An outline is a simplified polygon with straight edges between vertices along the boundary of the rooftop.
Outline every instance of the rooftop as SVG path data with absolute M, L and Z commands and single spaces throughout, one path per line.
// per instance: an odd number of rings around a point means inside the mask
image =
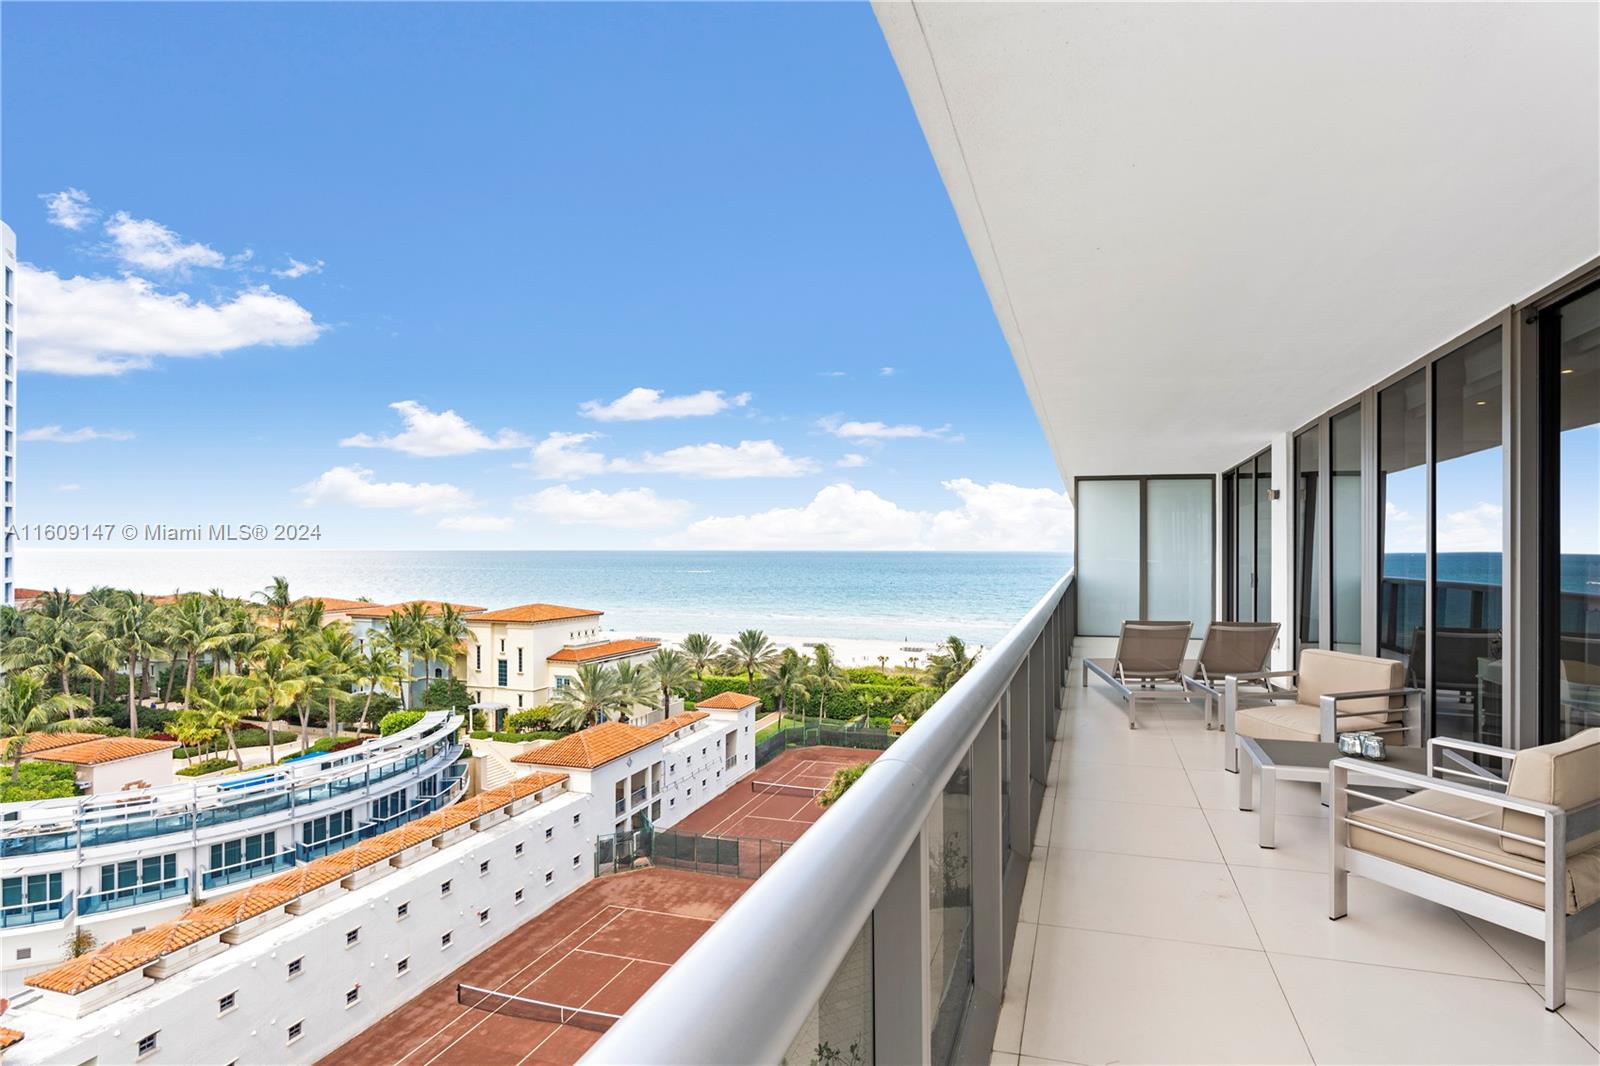
M 592 610 L 544 603 L 533 603 L 475 614 L 469 621 L 512 622 L 537 623 L 589 617 L 599 617 L 604 612 Z
M 582 646 L 564 648 L 549 656 L 548 662 L 571 663 L 590 662 L 631 655 L 660 648 L 660 641 L 623 639 Z
M 700 710 L 675 715 L 647 726 L 636 726 L 619 722 L 604 722 L 579 731 L 540 747 L 521 753 L 512 759 L 514 763 L 584 769 L 593 769 L 627 755 L 658 739 L 710 716 Z
M 758 697 L 730 690 L 696 702 L 695 707 L 700 708 L 739 710 L 760 702 Z
M 104 739 L 103 734 L 64 731 L 51 733 L 39 732 L 29 734 L 22 748 L 22 755 L 31 756 L 55 749 Z
M 486 609 L 480 606 L 425 599 L 418 599 L 388 605 L 367 603 L 347 609 L 338 609 L 349 617 L 362 618 L 386 618 L 392 613 L 405 610 L 414 605 L 421 605 L 429 616 L 440 614 L 446 606 L 454 608 L 457 612 L 478 616 Z M 324 600 L 325 607 L 329 601 Z
M 343 612 L 376 606 L 370 600 L 341 598 L 324 596 L 307 596 L 297 598 L 292 602 L 296 606 L 315 601 L 320 601 L 326 611 L 337 612 Z
M 32 757 L 42 760 L 85 765 L 95 765 L 172 749 L 178 746 L 176 742 L 132 737 L 97 737 L 91 740 L 39 751 Z

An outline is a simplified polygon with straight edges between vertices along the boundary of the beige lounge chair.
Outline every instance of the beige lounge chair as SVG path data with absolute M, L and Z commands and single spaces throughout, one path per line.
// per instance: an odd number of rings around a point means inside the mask
M 1208 730 L 1221 723 L 1222 686 L 1226 677 L 1235 675 L 1241 685 L 1262 689 L 1263 695 L 1275 688 L 1268 670 L 1268 661 L 1280 628 L 1278 622 L 1251 622 L 1215 621 L 1210 623 L 1195 662 L 1185 664 L 1183 679 L 1185 688 L 1199 695 L 1205 702 L 1205 725 Z
M 1258 738 L 1334 742 L 1340 733 L 1364 731 L 1383 733 L 1391 744 L 1397 742 L 1400 734 L 1408 734 L 1414 744 L 1421 739 L 1421 689 L 1404 686 L 1405 665 L 1397 661 L 1308 647 L 1301 652 L 1299 668 L 1294 671 L 1270 671 L 1255 676 L 1261 679 L 1290 678 L 1293 687 L 1241 692 L 1241 679 L 1234 675 L 1226 676 L 1222 690 L 1223 726 L 1225 732 L 1224 769 L 1237 773 L 1237 734 Z
M 1565 1003 L 1567 940 L 1600 927 L 1600 727 L 1560 742 L 1519 751 L 1442 738 L 1429 741 L 1427 774 L 1410 773 L 1366 760 L 1339 759 L 1330 763 L 1332 844 L 1329 918 L 1338 919 L 1348 913 L 1347 876 L 1354 873 L 1543 941 L 1545 953 L 1543 979 L 1546 1009 L 1555 1011 Z M 1438 755 L 1451 752 L 1502 759 L 1511 768 L 1505 781 L 1444 765 Z M 1350 785 L 1352 773 L 1383 787 L 1416 790 L 1404 799 L 1391 799 Z M 1352 812 L 1351 797 L 1374 804 Z M 1443 780 L 1441 775 L 1457 776 L 1473 784 Z
M 1181 686 L 1186 648 L 1193 622 L 1137 620 L 1124 622 L 1114 658 L 1085 658 L 1082 684 L 1086 687 L 1091 673 L 1106 681 L 1126 704 L 1130 729 L 1137 728 L 1137 704 L 1141 701 L 1178 697 L 1187 699 Z

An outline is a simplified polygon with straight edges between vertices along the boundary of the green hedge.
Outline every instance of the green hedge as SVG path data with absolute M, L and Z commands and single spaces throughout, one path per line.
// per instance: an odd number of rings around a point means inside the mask
M 696 702 L 711 698 L 724 692 L 736 692 L 750 695 L 750 689 L 744 676 L 735 676 L 705 675 L 701 680 L 696 698 Z M 762 679 L 758 676 L 754 695 L 761 697 L 763 710 L 776 709 L 776 704 Z
M 854 668 L 844 672 L 850 683 L 843 689 L 829 693 L 827 701 L 827 719 L 847 720 L 867 713 L 875 717 L 892 718 L 895 714 L 906 713 L 906 705 L 916 693 L 933 690 L 908 677 L 884 674 L 879 671 L 865 668 Z M 707 675 L 703 680 L 698 700 L 703 700 L 727 691 L 748 693 L 746 678 L 715 675 Z M 767 683 L 758 677 L 755 694 L 762 700 L 762 713 L 776 709 L 776 700 Z M 821 699 L 815 694 L 786 709 L 797 713 L 817 714 Z
M 236 768 L 236 764 L 233 760 L 225 758 L 210 758 L 190 766 L 179 769 L 176 774 L 183 776 L 199 776 L 223 770 Z
M 268 742 L 266 730 L 258 728 L 248 728 L 239 731 L 236 735 L 236 744 L 238 748 L 266 746 Z M 219 735 L 215 742 L 207 745 L 204 749 L 196 747 L 180 747 L 173 749 L 173 757 L 182 759 L 218 750 L 226 746 L 226 737 Z M 279 745 L 298 743 L 298 733 L 279 729 L 274 731 L 274 742 Z
M 388 736 L 408 728 L 423 718 L 425 712 L 419 711 L 394 711 L 384 716 L 379 724 L 379 731 L 381 736 Z
M 11 781 L 9 770 L 0 771 L 0 803 L 4 803 L 72 797 L 77 794 L 74 768 L 70 765 L 42 762 L 24 762 L 19 768 L 16 782 Z

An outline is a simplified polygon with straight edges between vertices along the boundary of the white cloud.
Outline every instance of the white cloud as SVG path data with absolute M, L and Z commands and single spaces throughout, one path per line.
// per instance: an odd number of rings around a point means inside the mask
M 374 482 L 372 470 L 357 465 L 332 467 L 313 481 L 299 487 L 305 505 L 341 505 L 372 509 L 405 509 L 420 514 L 465 510 L 475 505 L 470 493 L 456 486 L 443 483 Z
M 66 444 L 76 444 L 99 440 L 124 441 L 132 439 L 134 435 L 129 432 L 114 429 L 100 430 L 87 426 L 68 431 L 58 424 L 51 424 L 23 431 L 20 435 L 20 439 L 25 442 L 44 442 Z
M 608 493 L 599 490 L 579 491 L 567 485 L 557 485 L 515 501 L 514 506 L 559 524 L 585 524 L 630 529 L 657 528 L 676 524 L 686 517 L 692 505 L 686 500 L 660 497 L 650 488 L 629 489 Z
M 44 201 L 49 222 L 53 225 L 77 232 L 99 217 L 100 212 L 91 206 L 89 194 L 72 186 L 58 192 L 40 195 L 40 199 Z
M 325 262 L 319 258 L 312 263 L 306 263 L 288 256 L 289 267 L 281 269 L 274 269 L 270 272 L 280 278 L 293 279 L 313 274 L 321 273 L 325 266 Z
M 726 398 L 721 390 L 706 390 L 679 396 L 664 396 L 661 390 L 637 387 L 609 403 L 592 400 L 580 404 L 579 413 L 585 417 L 600 421 L 633 421 L 715 415 L 731 407 L 744 407 L 752 396 L 747 392 Z
M 1448 513 L 1440 524 L 1436 534 L 1439 552 L 1500 552 L 1503 544 L 1502 525 L 1503 508 L 1499 505 L 1486 502 L 1481 502 L 1465 510 Z
M 399 412 L 405 425 L 404 431 L 398 434 L 375 437 L 365 433 L 359 433 L 341 440 L 340 445 L 346 447 L 385 448 L 416 456 L 433 457 L 465 455 L 481 451 L 527 447 L 532 441 L 513 429 L 501 429 L 493 438 L 478 429 L 452 410 L 435 412 L 415 401 L 407 400 L 389 404 L 391 408 Z
M 835 415 L 818 420 L 818 427 L 837 437 L 857 442 L 865 442 L 895 439 L 913 439 L 922 438 L 959 442 L 963 440 L 959 434 L 952 434 L 950 425 L 928 428 L 913 424 L 890 425 L 879 421 L 844 421 Z
M 816 472 L 821 466 L 813 459 L 788 455 L 772 440 L 746 441 L 732 447 L 717 443 L 683 446 L 660 453 L 646 452 L 637 460 L 613 460 L 609 468 L 623 472 L 677 474 L 688 478 L 722 479 L 801 476 Z
M 1383 549 L 1385 553 L 1420 553 L 1425 551 L 1426 530 L 1423 520 L 1398 507 L 1393 501 L 1385 501 L 1385 521 L 1383 529 Z
M 893 376 L 896 372 L 896 368 L 892 366 L 885 366 L 880 368 L 879 372 L 880 376 Z
M 515 521 L 512 517 L 506 516 L 474 515 L 453 515 L 441 519 L 438 524 L 439 528 L 453 531 L 475 533 L 502 532 L 513 528 Z
M 55 492 L 63 493 L 76 492 L 80 490 L 81 486 L 76 483 L 62 483 L 54 487 Z
M 217 268 L 226 265 L 226 257 L 208 246 L 197 242 L 185 243 L 177 233 L 158 222 L 148 219 L 134 219 L 126 211 L 118 211 L 105 224 L 105 231 L 111 239 L 110 254 L 126 266 L 148 270 L 181 272 L 193 267 Z
M 985 485 L 963 478 L 941 483 L 959 498 L 959 506 L 934 512 L 907 510 L 873 492 L 842 483 L 827 486 L 803 507 L 779 508 L 747 515 L 709 517 L 692 523 L 682 532 L 667 539 L 663 546 L 714 549 L 1070 550 L 1073 532 L 1072 504 L 1066 494 L 1043 488 L 1026 488 L 998 482 Z
M 255 345 L 298 346 L 313 342 L 325 328 L 313 320 L 311 312 L 291 299 L 263 287 L 247 289 L 216 303 L 201 302 L 184 293 L 164 294 L 142 278 L 67 278 L 23 264 L 19 269 L 18 292 L 27 313 L 27 326 L 18 349 L 27 370 L 76 375 L 106 375 L 150 367 L 156 356 L 193 357 L 218 354 Z
M 842 468 L 858 468 L 868 465 L 869 461 L 867 457 L 858 453 L 847 453 L 835 462 L 835 466 Z
M 840 370 L 819 371 L 819 376 L 834 378 L 843 378 L 847 376 L 847 372 Z
M 598 434 L 553 432 L 533 448 L 529 466 L 540 479 L 571 480 L 607 473 L 670 474 L 699 479 L 724 479 L 803 476 L 821 469 L 816 460 L 787 455 L 781 446 L 770 440 L 742 441 L 736 446 L 713 443 L 680 446 L 660 453 L 646 451 L 636 458 L 610 458 L 585 444 L 598 438 Z
M 594 450 L 582 447 L 587 442 L 597 438 L 598 434 L 552 432 L 533 448 L 529 465 L 536 477 L 552 480 L 569 480 L 604 473 L 608 464 L 605 456 Z

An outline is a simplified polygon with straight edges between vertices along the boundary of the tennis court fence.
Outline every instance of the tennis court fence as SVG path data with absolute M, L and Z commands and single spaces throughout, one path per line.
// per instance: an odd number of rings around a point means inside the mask
M 837 726 L 809 726 L 805 728 L 791 727 L 778 730 L 758 742 L 756 746 L 756 766 L 762 766 L 789 748 L 828 746 L 884 751 L 898 738 L 884 730 L 849 728 L 841 724 Z
M 597 876 L 633 869 L 643 859 L 648 865 L 753 880 L 761 876 L 792 846 L 791 842 L 753 837 L 715 836 L 669 830 L 636 830 L 599 838 L 596 845 L 595 871 Z
M 551 1003 L 460 983 L 456 984 L 456 998 L 459 1005 L 503 1015 L 578 1027 L 598 1031 L 606 1031 L 619 1019 L 622 1015 Z

